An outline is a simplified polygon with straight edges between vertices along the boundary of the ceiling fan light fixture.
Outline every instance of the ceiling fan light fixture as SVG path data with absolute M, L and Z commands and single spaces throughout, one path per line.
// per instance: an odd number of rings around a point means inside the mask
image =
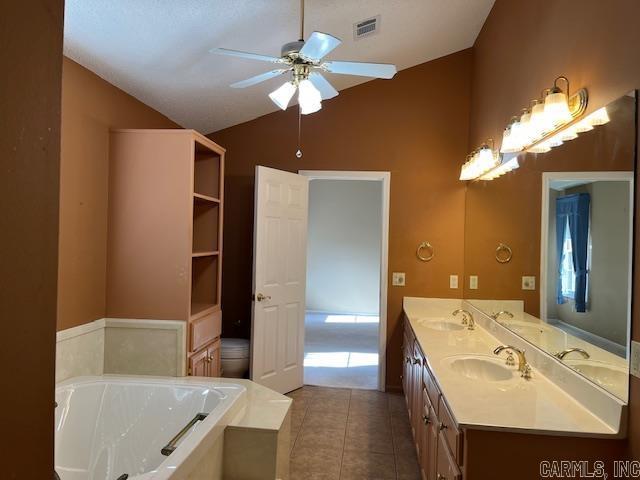
M 277 89 L 269 94 L 269 96 L 276 105 L 283 110 L 286 110 L 291 99 L 295 93 L 296 87 L 293 82 L 287 81 Z
M 308 114 L 316 112 L 321 109 L 321 95 L 318 89 L 307 79 L 299 81 L 298 89 L 299 93 L 298 98 L 301 114 Z

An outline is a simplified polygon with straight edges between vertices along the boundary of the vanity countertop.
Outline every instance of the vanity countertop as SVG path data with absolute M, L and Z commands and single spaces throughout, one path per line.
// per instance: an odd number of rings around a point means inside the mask
M 494 359 L 493 350 L 502 343 L 479 324 L 474 331 L 466 329 L 451 331 L 434 330 L 423 325 L 420 320 L 431 318 L 448 318 L 459 322 L 460 318 L 452 317 L 451 312 L 460 307 L 460 300 L 437 300 L 433 302 L 426 302 L 422 299 L 406 297 L 403 308 L 438 385 L 460 427 L 495 430 L 500 429 L 514 432 L 593 437 L 618 437 L 619 433 L 535 369 L 531 381 L 524 380 L 517 373 L 512 380 L 498 381 L 472 380 L 453 371 L 447 364 L 447 358 L 456 355 L 485 355 Z

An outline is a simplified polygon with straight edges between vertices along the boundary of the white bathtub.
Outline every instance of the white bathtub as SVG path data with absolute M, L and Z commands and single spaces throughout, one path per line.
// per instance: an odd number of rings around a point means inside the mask
M 78 377 L 58 384 L 56 388 L 55 468 L 62 480 L 115 480 L 127 473 L 129 480 L 180 478 L 186 476 L 203 457 L 211 465 L 213 456 L 219 457 L 215 463 L 220 463 L 224 430 L 230 419 L 245 404 L 245 386 L 199 378 L 162 378 L 104 376 L 100 377 Z M 167 457 L 160 451 L 198 413 L 209 414 L 202 420 L 195 424 L 177 444 L 177 448 Z M 214 447 L 218 454 L 211 453 Z

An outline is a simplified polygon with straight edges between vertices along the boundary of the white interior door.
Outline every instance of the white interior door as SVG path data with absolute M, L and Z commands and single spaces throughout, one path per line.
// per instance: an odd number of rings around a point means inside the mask
M 305 304 L 307 226 L 308 214 L 308 179 L 300 175 L 260 166 L 256 166 L 255 199 L 253 293 L 251 379 L 282 394 L 303 386 L 304 332 Z

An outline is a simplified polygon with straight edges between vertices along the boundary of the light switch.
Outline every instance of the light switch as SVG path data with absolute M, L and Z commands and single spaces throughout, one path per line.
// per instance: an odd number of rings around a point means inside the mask
M 458 287 L 458 276 L 456 275 L 450 275 L 450 288 L 453 289 L 457 289 Z
M 631 341 L 630 366 L 630 373 L 636 377 L 640 378 L 640 342 L 635 341 Z
M 392 275 L 392 285 L 395 286 L 405 286 L 405 272 L 393 272 Z
M 478 276 L 474 275 L 470 275 L 472 276 L 469 276 L 469 288 L 472 289 L 478 289 Z
M 535 290 L 536 278 L 535 276 L 522 276 L 522 290 Z

